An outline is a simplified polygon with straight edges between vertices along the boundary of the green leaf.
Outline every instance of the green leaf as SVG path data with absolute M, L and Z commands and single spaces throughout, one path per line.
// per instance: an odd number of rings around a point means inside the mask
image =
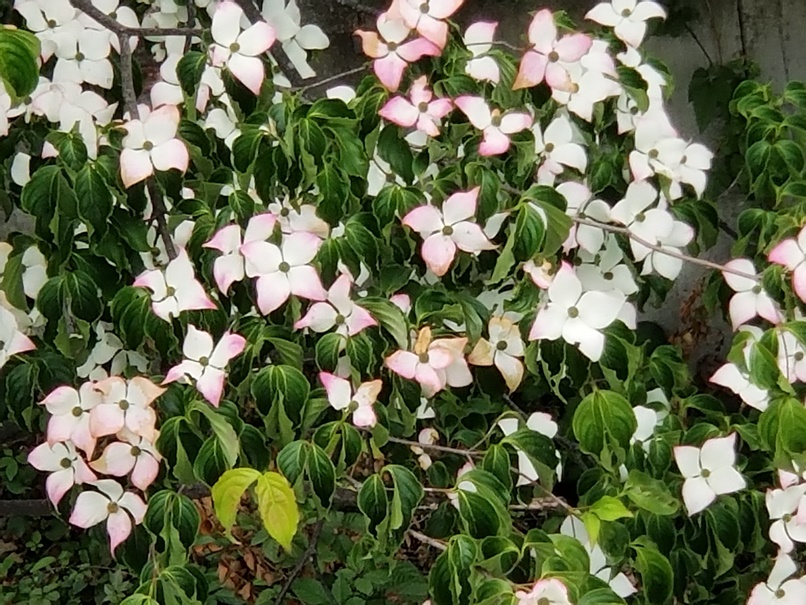
M 517 258 L 524 260 L 530 260 L 538 251 L 545 238 L 546 232 L 546 222 L 544 219 L 544 215 L 541 211 L 530 205 L 525 205 L 521 209 L 517 217 L 515 227 L 515 251 Z
M 258 509 L 264 525 L 270 536 L 283 546 L 286 551 L 290 551 L 292 539 L 296 533 L 300 518 L 299 510 L 294 493 L 285 477 L 275 472 L 267 472 L 258 477 L 255 491 L 258 502 Z
M 227 460 L 227 455 L 224 447 L 219 439 L 215 436 L 209 436 L 202 444 L 193 462 L 193 472 L 197 479 L 211 485 L 218 481 L 221 475 L 231 468 Z
M 671 565 L 666 557 L 657 550 L 657 546 L 644 536 L 633 542 L 633 547 L 636 551 L 635 568 L 641 575 L 643 593 L 647 602 L 658 605 L 662 605 L 668 601 L 672 595 L 674 575 Z
M 360 511 L 367 517 L 369 530 L 376 535 L 379 527 L 387 517 L 388 514 L 389 504 L 384 484 L 382 478 L 377 474 L 373 474 L 364 481 L 358 493 L 357 502 Z
M 542 185 L 534 185 L 523 193 L 523 199 L 528 200 L 531 208 L 545 225 L 545 233 L 540 251 L 546 256 L 554 255 L 566 240 L 573 224 L 571 218 L 565 214 L 566 204 L 565 198 L 553 188 Z
M 629 448 L 630 440 L 637 427 L 635 416 L 629 403 L 625 398 L 615 392 L 598 390 L 584 398 L 579 405 L 573 417 L 572 428 L 582 450 L 592 455 L 601 456 L 606 447 L 615 447 L 625 451 Z
M 234 466 L 240 451 L 240 445 L 237 434 L 232 426 L 220 412 L 212 408 L 208 405 L 195 399 L 189 410 L 198 412 L 204 416 L 210 424 L 213 432 L 220 444 L 225 455 L 227 464 L 230 467 Z
M 304 474 L 308 459 L 309 444 L 304 441 L 295 441 L 285 446 L 277 456 L 277 467 L 292 485 Z
M 390 529 L 407 528 L 411 520 L 414 511 L 424 496 L 424 490 L 416 476 L 408 469 L 399 465 L 386 465 L 382 471 L 391 475 L 393 486 L 393 492 L 390 513 Z
M 645 472 L 633 469 L 629 474 L 624 486 L 624 492 L 630 501 L 638 507 L 657 515 L 674 515 L 679 508 L 679 502 L 670 492 L 668 486 L 665 482 L 653 478 Z
M 394 172 L 399 175 L 409 184 L 414 180 L 413 165 L 413 158 L 410 146 L 400 135 L 400 128 L 394 125 L 387 125 L 381 132 L 378 139 L 377 148 L 378 153 L 391 167 Z
M 195 99 L 196 90 L 200 82 L 207 63 L 207 54 L 197 51 L 189 51 L 184 54 L 177 64 L 176 72 L 179 82 L 186 97 Z
M 758 424 L 759 437 L 767 450 L 774 454 L 774 464 L 791 465 L 793 458 L 802 458 L 806 449 L 806 409 L 801 402 L 794 398 L 775 399 L 761 415 Z
M 0 29 L 0 78 L 5 86 L 7 92 L 15 99 L 21 99 L 33 92 L 38 83 L 39 71 L 40 42 L 34 34 L 4 24 Z
M 625 601 L 609 588 L 597 588 L 583 595 L 578 602 L 578 605 L 624 605 Z
M 557 464 L 557 458 L 553 441 L 544 435 L 528 428 L 522 428 L 501 440 L 503 444 L 510 444 L 527 455 L 537 471 L 541 482 L 545 485 L 552 485 L 554 470 Z
M 335 490 L 336 484 L 336 470 L 331 459 L 323 449 L 316 444 L 310 443 L 310 454 L 308 460 L 308 473 L 314 492 L 323 506 L 329 506 L 331 498 Z
M 57 320 L 63 316 L 65 310 L 69 309 L 75 317 L 91 322 L 99 318 L 103 310 L 103 299 L 99 296 L 98 287 L 89 275 L 80 271 L 73 271 L 49 279 L 42 287 L 37 297 L 37 306 L 44 316 L 51 320 Z
M 79 217 L 85 222 L 92 234 L 93 230 L 101 234 L 105 233 L 108 228 L 108 220 L 112 213 L 113 201 L 109 185 L 102 174 L 98 164 L 87 164 L 82 167 L 76 176 L 74 186 L 78 204 L 77 208 Z
M 262 475 L 254 469 L 240 468 L 226 471 L 212 487 L 211 493 L 215 512 L 228 537 L 232 538 L 231 529 L 235 522 L 241 499 L 247 488 Z
M 187 548 L 193 545 L 198 535 L 200 520 L 198 509 L 188 497 L 170 490 L 163 490 L 151 496 L 148 501 L 148 508 L 144 521 L 145 527 L 155 535 L 160 536 L 168 525 L 174 528 L 181 543 Z
M 407 350 L 409 346 L 409 334 L 408 323 L 402 311 L 395 305 L 388 300 L 380 298 L 367 297 L 365 298 L 359 298 L 356 303 L 367 310 L 393 338 L 400 349 Z
M 320 370 L 332 372 L 337 366 L 340 354 L 344 350 L 346 337 L 336 333 L 330 333 L 324 335 L 318 339 L 315 348 L 315 357 L 316 363 Z
M 597 517 L 603 521 L 613 521 L 624 518 L 629 518 L 633 516 L 632 512 L 618 499 L 611 496 L 603 496 L 590 508 L 590 512 L 594 513 Z

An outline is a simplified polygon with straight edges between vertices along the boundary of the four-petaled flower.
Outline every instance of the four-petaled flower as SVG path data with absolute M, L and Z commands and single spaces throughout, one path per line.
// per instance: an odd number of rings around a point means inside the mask
M 95 438 L 115 434 L 126 429 L 153 442 L 156 438 L 156 414 L 151 404 L 164 393 L 165 389 L 156 385 L 145 377 L 135 377 L 128 381 L 121 377 L 113 376 L 98 383 L 95 388 L 102 393 L 102 402 L 93 408 L 90 413 L 90 428 Z
M 473 365 L 484 366 L 495 365 L 501 373 L 511 393 L 519 386 L 522 380 L 524 371 L 523 363 L 519 358 L 524 356 L 524 347 L 517 324 L 507 317 L 493 317 L 489 322 L 488 326 L 489 340 L 481 338 L 468 356 L 468 362 Z
M 277 309 L 288 299 L 291 294 L 314 301 L 325 301 L 327 296 L 316 269 L 309 264 L 316 255 L 322 242 L 318 236 L 308 232 L 297 232 L 286 236 L 280 246 L 264 241 L 255 241 L 246 243 L 240 248 L 245 260 L 253 266 L 258 276 L 256 283 L 258 309 L 266 316 Z
M 203 286 L 196 278 L 193 265 L 185 250 L 180 248 L 175 259 L 171 260 L 163 271 L 157 269 L 145 272 L 136 279 L 133 286 L 151 289 L 152 309 L 158 317 L 170 322 L 172 318 L 180 315 L 183 311 L 216 309 L 216 306 L 206 293 Z
M 86 382 L 77 390 L 69 386 L 56 387 L 41 403 L 51 415 L 47 429 L 47 442 L 51 444 L 61 442 L 72 441 L 75 446 L 90 456 L 95 449 L 96 439 L 90 428 L 90 411 L 102 402 L 102 394 L 95 383 Z
M 540 84 L 544 79 L 550 88 L 571 92 L 573 83 L 568 71 L 569 66 L 579 61 L 591 48 L 593 41 L 591 37 L 580 33 L 566 35 L 559 39 L 552 12 L 544 8 L 535 15 L 529 27 L 528 36 L 531 47 L 522 58 L 517 76 L 513 85 L 513 89 L 529 88 Z
M 222 293 L 226 294 L 233 283 L 243 280 L 245 276 L 254 277 L 259 273 L 249 265 L 239 250 L 243 244 L 255 241 L 266 241 L 273 232 L 277 219 L 275 215 L 270 213 L 257 214 L 250 219 L 242 236 L 240 226 L 236 224 L 227 226 L 219 230 L 212 239 L 205 243 L 202 247 L 218 250 L 223 254 L 214 261 L 213 271 L 217 286 Z
M 806 602 L 806 578 L 802 577 L 789 579 L 797 570 L 797 566 L 791 557 L 786 554 L 779 553 L 767 581 L 757 584 L 752 591 L 746 605 L 799 605 Z
M 768 260 L 773 263 L 781 265 L 793 272 L 792 284 L 796 294 L 802 301 L 806 302 L 806 227 L 803 227 L 796 238 L 789 238 L 782 241 L 771 250 L 768 256 Z
M 781 552 L 788 553 L 795 549 L 795 543 L 806 543 L 806 521 L 802 517 L 802 513 L 806 499 L 806 484 L 799 484 L 780 489 L 772 489 L 767 491 L 765 499 L 769 517 L 772 522 L 769 529 L 769 536 L 771 541 L 779 546 Z
M 394 6 L 402 17 L 407 26 L 413 29 L 442 49 L 444 48 L 447 42 L 448 30 L 448 24 L 444 21 L 449 17 L 463 4 L 464 0 L 395 0 Z
M 319 333 L 328 331 L 335 326 L 338 333 L 344 336 L 354 336 L 366 328 L 377 325 L 377 322 L 368 311 L 356 304 L 350 297 L 350 292 L 353 282 L 349 275 L 343 274 L 336 280 L 327 293 L 327 301 L 313 304 L 306 315 L 295 323 L 295 329 L 310 328 L 314 331 Z
M 0 304 L 0 370 L 5 365 L 12 356 L 29 351 L 33 350 L 37 347 L 32 341 L 19 330 L 17 320 L 13 313 Z
M 509 149 L 511 143 L 510 136 L 517 133 L 530 128 L 533 123 L 533 118 L 529 114 L 521 112 L 509 112 L 502 115 L 499 109 L 491 109 L 487 103 L 482 97 L 470 96 L 461 96 L 454 101 L 455 105 L 463 112 L 474 127 L 482 131 L 483 137 L 482 142 L 479 147 L 479 154 L 483 156 L 491 156 L 503 154 Z
M 51 502 L 56 506 L 65 494 L 73 485 L 95 481 L 97 478 L 77 452 L 72 442 L 68 441 L 50 444 L 46 442 L 39 445 L 30 452 L 27 459 L 29 464 L 38 470 L 50 473 L 46 481 L 46 491 Z
M 434 99 L 432 91 L 427 88 L 427 78 L 423 75 L 414 82 L 410 91 L 410 99 L 399 95 L 392 98 L 379 110 L 379 115 L 389 121 L 407 128 L 413 127 L 429 136 L 435 137 L 439 135 L 439 121 L 451 111 L 453 104 L 449 99 L 442 98 Z
M 187 170 L 189 163 L 189 153 L 185 144 L 176 136 L 180 120 L 180 114 L 177 106 L 165 105 L 149 113 L 146 109 L 141 109 L 142 119 L 132 119 L 124 124 L 127 133 L 122 142 L 123 147 L 120 157 L 121 178 L 126 189 L 153 175 L 155 171 L 164 171 L 175 169 L 183 173 Z
M 755 280 L 727 271 L 723 271 L 723 276 L 728 285 L 736 292 L 731 299 L 729 305 L 729 312 L 734 330 L 743 324 L 758 316 L 767 320 L 776 325 L 784 319 L 778 304 L 764 291 L 759 278 Z M 725 268 L 739 271 L 751 275 L 755 275 L 755 268 L 751 260 L 745 259 L 736 259 L 726 263 Z
M 465 70 L 468 75 L 479 81 L 487 81 L 497 84 L 500 79 L 500 67 L 493 57 L 488 55 L 492 47 L 495 31 L 498 24 L 493 22 L 477 22 L 468 27 L 463 38 L 465 45 L 473 56 L 467 63 Z
M 85 529 L 106 521 L 106 526 L 110 539 L 110 549 L 113 553 L 119 544 L 131 534 L 133 518 L 135 524 L 139 524 L 143 521 L 146 511 L 146 505 L 140 497 L 132 492 L 124 492 L 122 487 L 117 481 L 109 479 L 95 481 L 90 484 L 100 491 L 83 491 L 76 500 L 69 522 L 73 525 Z
M 319 377 L 326 390 L 329 403 L 336 411 L 348 410 L 352 412 L 352 422 L 356 427 L 369 428 L 375 426 L 377 419 L 373 406 L 384 385 L 380 379 L 362 383 L 354 392 L 351 383 L 347 380 L 326 372 L 320 372 Z
M 538 179 L 539 183 L 554 184 L 555 178 L 563 172 L 566 167 L 574 168 L 583 174 L 586 170 L 588 158 L 584 148 L 576 139 L 573 124 L 567 116 L 560 115 L 551 122 L 544 133 L 537 122 L 531 129 L 535 138 L 535 152 L 543 160 L 538 169 Z
M 560 580 L 553 578 L 538 580 L 531 590 L 527 592 L 522 590 L 516 591 L 515 596 L 518 600 L 517 605 L 572 605 L 567 588 Z
M 470 220 L 476 211 L 480 189 L 478 187 L 468 192 L 456 192 L 443 203 L 442 211 L 433 206 L 421 206 L 410 211 L 403 219 L 402 223 L 417 232 L 423 239 L 421 255 L 427 266 L 438 277 L 445 275 L 453 262 L 457 249 L 476 255 L 485 250 L 491 250 L 496 247 L 488 240 L 481 227 Z
M 674 456 L 681 473 L 685 479 L 682 490 L 682 497 L 688 513 L 691 516 L 705 509 L 720 495 L 736 492 L 746 488 L 745 478 L 734 468 L 736 457 L 735 447 L 736 433 L 724 437 L 709 439 L 699 448 L 692 446 L 683 445 L 674 447 Z
M 241 335 L 226 332 L 216 345 L 211 335 L 189 324 L 187 334 L 183 344 L 183 355 L 185 359 L 179 364 L 170 369 L 162 384 L 168 384 L 178 380 L 195 382 L 195 387 L 204 398 L 214 406 L 218 407 L 223 393 L 226 374 L 226 367 L 230 360 L 239 355 L 245 349 L 246 341 Z
M 615 35 L 631 47 L 638 47 L 642 42 L 646 33 L 647 25 L 646 21 L 653 18 L 666 18 L 666 10 L 659 4 L 650 0 L 613 0 L 609 2 L 604 2 L 597 5 L 586 14 L 586 18 L 606 26 L 614 28 Z
M 444 388 L 449 382 L 448 369 L 455 365 L 454 371 L 458 372 L 453 386 L 461 386 L 461 382 L 469 383 L 463 370 L 467 369 L 463 354 L 463 349 L 467 342 L 467 338 L 432 340 L 431 328 L 426 327 L 421 330 L 415 343 L 413 352 L 400 350 L 387 357 L 385 365 L 394 372 L 407 379 L 417 381 L 423 389 L 424 394 L 429 398 Z M 454 340 L 459 342 L 447 342 Z
M 124 429 L 119 437 L 124 441 L 113 442 L 107 446 L 100 457 L 90 463 L 91 467 L 100 473 L 117 477 L 122 477 L 131 473 L 131 483 L 140 490 L 146 490 L 158 476 L 161 457 L 152 442 Z
M 616 319 L 625 301 L 625 296 L 619 291 L 602 292 L 598 291 L 590 291 L 583 293 L 582 286 L 571 265 L 564 261 L 548 289 L 549 303 L 539 311 L 529 335 L 529 340 L 555 340 L 561 337 L 570 344 L 578 346 L 581 352 L 593 361 L 598 361 L 601 357 L 604 347 L 605 336 L 601 331 Z
M 242 31 L 241 26 L 243 11 L 239 5 L 230 0 L 225 0 L 218 4 L 212 20 L 211 33 L 214 43 L 210 48 L 212 62 L 215 67 L 226 67 L 232 75 L 257 96 L 265 78 L 265 69 L 260 56 L 272 46 L 276 37 L 274 29 L 264 21 L 259 21 Z

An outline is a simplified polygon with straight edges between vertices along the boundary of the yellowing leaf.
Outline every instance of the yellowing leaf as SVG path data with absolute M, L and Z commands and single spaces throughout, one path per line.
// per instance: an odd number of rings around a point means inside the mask
M 249 486 L 261 477 L 259 471 L 247 468 L 230 469 L 223 473 L 211 490 L 215 513 L 225 530 L 226 535 L 232 539 L 231 529 L 235 521 L 241 498 L 243 494 Z
M 300 517 L 298 508 L 294 493 L 285 477 L 275 472 L 267 472 L 259 477 L 255 490 L 258 501 L 258 508 L 265 527 L 271 537 L 281 544 L 286 550 L 290 552 L 292 540 L 296 532 Z

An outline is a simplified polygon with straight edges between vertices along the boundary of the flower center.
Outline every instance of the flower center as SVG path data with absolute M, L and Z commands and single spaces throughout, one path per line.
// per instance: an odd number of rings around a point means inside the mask
M 391 184 L 395 182 L 395 175 L 393 174 L 387 174 L 385 178 L 386 182 Z
M 428 353 L 421 353 L 419 356 L 419 362 L 423 364 L 427 364 L 429 361 L 429 357 Z
M 621 12 L 621 16 L 626 18 L 627 17 L 631 16 L 632 12 L 630 9 L 625 9 Z
M 687 156 L 684 155 L 681 159 L 681 164 L 686 164 L 687 162 Z
M 236 42 L 235 42 L 231 44 L 229 48 L 232 53 L 238 53 L 240 49 L 240 44 Z
M 280 216 L 284 218 L 289 216 L 290 212 L 291 211 L 287 208 L 282 208 L 282 210 L 280 212 Z
M 125 400 L 121 400 L 118 405 L 121 410 L 126 411 L 130 407 L 130 403 L 129 402 Z
M 428 13 L 430 9 L 429 2 L 427 1 L 423 2 L 420 6 L 420 12 L 424 14 Z
M 131 449 L 131 454 L 133 457 L 137 457 L 141 455 L 142 451 L 138 446 L 133 446 Z
M 424 102 L 422 102 L 418 105 L 418 109 L 420 113 L 426 113 L 428 110 L 428 103 Z
M 542 597 L 538 600 L 537 605 L 552 605 L 550 600 L 549 599 L 545 597 Z
M 85 56 L 83 53 L 79 52 L 77 52 L 75 56 L 75 60 L 79 62 L 85 60 Z
M 701 473 L 701 477 L 706 478 L 710 477 L 710 470 L 708 469 L 702 469 Z
M 575 83 L 572 83 L 570 92 L 573 94 L 575 94 L 579 92 L 580 88 L 579 84 Z
M 57 27 L 57 23 L 55 20 L 51 19 L 47 21 L 47 27 L 51 29 Z
M 6 343 L 1 338 L 0 340 L 0 350 L 4 350 L 6 347 Z
M 349 413 L 350 412 L 354 412 L 360 407 L 358 402 L 354 400 L 351 400 L 348 406 Z
M 204 356 L 199 359 L 199 364 L 205 367 L 209 365 L 209 361 L 208 357 Z
M 635 116 L 636 115 L 639 113 L 639 109 L 637 106 L 633 106 L 630 110 L 631 115 Z
M 785 523 L 789 523 L 792 519 L 792 515 L 789 513 L 783 515 L 782 519 L 784 522 Z
M 113 502 L 109 502 L 107 506 L 107 511 L 108 509 L 109 514 L 114 514 L 118 512 L 119 511 L 119 507 L 117 503 Z
M 648 154 L 649 159 L 657 159 L 659 156 L 659 151 L 656 149 L 651 149 Z
M 450 236 L 454 233 L 454 230 L 452 226 L 448 225 L 447 225 L 443 227 L 442 231 L 443 235 Z
M 151 151 L 154 147 L 154 144 L 150 141 L 146 140 L 143 144 L 143 149 L 147 151 Z
M 555 147 L 553 143 L 547 143 L 545 146 L 545 152 L 548 153 L 552 153 Z
M 113 19 L 117 19 L 117 13 L 118 12 L 114 11 L 109 14 L 109 16 Z
M 506 350 L 508 345 L 506 341 L 499 341 L 496 346 L 497 351 L 502 351 Z
M 549 53 L 548 58 L 549 62 L 555 62 L 559 61 L 559 54 L 555 51 L 553 51 Z
M 567 310 L 568 317 L 573 318 L 571 319 L 576 318 L 579 316 L 579 311 L 577 307 L 573 306 Z
M 68 458 L 63 458 L 60 462 L 61 467 L 66 469 L 70 467 L 72 463 L 70 459 Z
M 613 277 L 614 277 L 612 272 L 608 271 L 603 274 L 604 279 L 609 281 L 613 279 Z
M 635 220 L 637 222 L 644 222 L 646 218 L 646 215 L 642 212 L 640 212 L 640 213 L 636 215 Z
M 72 409 L 72 415 L 75 417 L 80 417 L 83 413 L 83 409 L 79 406 L 77 406 Z
M 804 357 L 804 353 L 802 352 L 797 352 L 794 356 L 795 361 L 798 362 L 802 361 Z
M 389 52 L 394 52 L 398 49 L 398 44 L 394 42 L 391 42 L 387 43 L 387 48 Z
M 775 591 L 775 598 L 779 600 L 783 599 L 785 597 L 786 593 L 782 588 L 780 588 Z
M 493 115 L 491 121 L 491 125 L 494 127 L 500 127 L 502 120 L 501 116 L 499 115 Z
M 335 319 L 336 326 L 337 325 L 342 325 L 345 323 L 346 319 L 342 314 L 338 314 Z
M 757 285 L 752 288 L 752 292 L 757 295 L 761 293 L 762 291 L 762 287 L 759 285 Z
M 289 272 L 291 267 L 290 268 L 290 264 L 284 261 L 280 263 L 278 268 L 280 272 L 287 273 Z
M 169 286 L 166 289 L 166 295 L 167 297 L 171 297 L 175 295 L 176 291 L 175 287 Z

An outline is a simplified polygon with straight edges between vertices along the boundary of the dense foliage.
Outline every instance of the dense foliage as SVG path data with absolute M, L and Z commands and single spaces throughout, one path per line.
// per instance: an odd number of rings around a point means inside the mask
M 32 228 L 0 244 L 0 416 L 43 436 L 26 461 L 45 473 L 48 499 L 95 547 L 43 552 L 31 573 L 41 573 L 57 560 L 76 561 L 69 579 L 75 597 L 104 572 L 106 591 L 91 598 L 134 605 L 249 602 L 382 603 L 577 605 L 692 603 L 800 603 L 806 601 L 806 580 L 798 579 L 797 546 L 806 540 L 806 413 L 800 381 L 806 380 L 806 233 L 803 224 L 806 87 L 792 82 L 781 95 L 751 80 L 739 85 L 722 117 L 730 136 L 717 165 L 734 180 L 708 184 L 713 153 L 678 134 L 664 111 L 670 75 L 639 47 L 665 10 L 653 1 L 613 0 L 592 8 L 584 34 L 563 13 L 531 12 L 523 49 L 495 41 L 495 23 L 477 22 L 462 32 L 450 21 L 463 0 L 395 0 L 372 30 L 357 31 L 372 72 L 354 90 L 341 86 L 316 99 L 291 82 L 312 76 L 306 52 L 328 46 L 320 29 L 301 23 L 293 0 L 219 1 L 16 0 L 14 18 L 21 27 L 0 29 L 3 211 L 30 215 Z M 666 295 L 686 261 L 714 269 L 704 299 L 729 318 L 736 333 L 727 361 L 705 382 L 691 375 L 683 352 L 641 320 L 641 309 Z M 754 203 L 739 219 L 734 259 L 722 266 L 696 258 L 719 234 L 714 194 L 746 188 Z M 26 590 L 32 599 L 59 602 L 59 578 Z M 12 528 L 37 550 L 43 538 L 34 522 Z M 6 454 L 2 471 L 13 481 L 23 461 Z M 105 534 L 113 560 L 96 550 Z

